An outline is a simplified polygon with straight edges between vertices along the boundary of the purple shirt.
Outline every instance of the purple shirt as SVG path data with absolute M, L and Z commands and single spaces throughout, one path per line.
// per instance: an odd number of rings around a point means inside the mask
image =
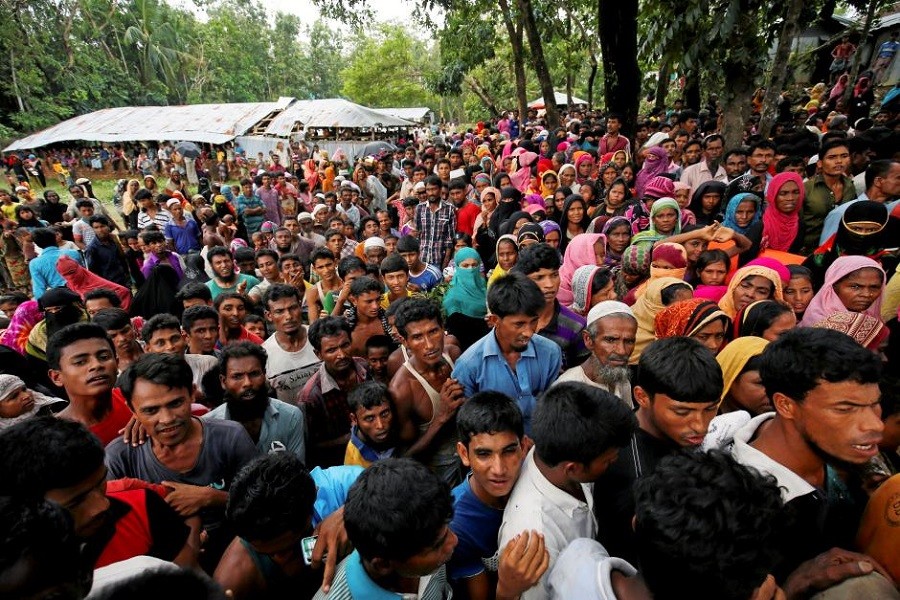
M 280 200 L 280 195 L 278 191 L 274 186 L 268 189 L 263 186 L 257 188 L 256 193 L 262 201 L 265 206 L 265 220 L 274 222 L 279 226 L 282 222 L 282 210 Z
M 158 256 L 151 252 L 140 269 L 145 278 L 149 278 L 151 270 L 158 264 L 161 262 Z M 178 254 L 170 252 L 164 260 L 174 268 L 180 282 L 184 275 L 180 259 Z

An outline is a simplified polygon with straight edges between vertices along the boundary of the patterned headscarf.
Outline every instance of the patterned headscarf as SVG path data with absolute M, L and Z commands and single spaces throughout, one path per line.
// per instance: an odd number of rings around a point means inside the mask
M 680 336 L 690 337 L 696 334 L 701 329 L 716 319 L 723 319 L 727 331 L 730 320 L 721 310 L 716 303 L 700 298 L 693 298 L 677 302 L 667 307 L 657 314 L 655 320 L 655 334 L 658 339 Z

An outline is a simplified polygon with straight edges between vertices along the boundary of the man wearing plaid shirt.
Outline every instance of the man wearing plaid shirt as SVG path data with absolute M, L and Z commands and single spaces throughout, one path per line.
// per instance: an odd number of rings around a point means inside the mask
M 455 209 L 452 204 L 441 200 L 441 180 L 436 176 L 430 176 L 425 181 L 427 202 L 417 205 L 415 211 L 415 221 L 419 236 L 422 260 L 441 269 L 447 267 L 452 256 L 454 245 L 454 233 L 456 229 L 456 218 Z

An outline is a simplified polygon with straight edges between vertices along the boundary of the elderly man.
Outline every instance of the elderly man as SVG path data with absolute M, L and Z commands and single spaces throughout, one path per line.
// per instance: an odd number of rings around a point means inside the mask
M 602 388 L 614 394 L 631 408 L 633 404 L 629 375 L 628 362 L 633 352 L 636 340 L 637 322 L 630 307 L 619 301 L 603 301 L 594 306 L 588 313 L 586 327 L 581 333 L 585 345 L 592 355 L 582 364 L 571 368 L 562 373 L 556 383 L 567 381 L 574 381 Z

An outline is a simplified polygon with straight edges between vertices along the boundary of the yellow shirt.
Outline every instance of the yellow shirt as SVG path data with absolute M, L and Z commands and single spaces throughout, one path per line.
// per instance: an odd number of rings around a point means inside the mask
M 362 466 L 364 468 L 368 468 L 373 463 L 363 458 L 357 447 L 352 442 L 348 442 L 345 454 L 344 465 Z
M 9 204 L 0 204 L 0 208 L 7 219 L 12 220 L 16 220 L 16 209 L 21 203 L 13 202 Z

